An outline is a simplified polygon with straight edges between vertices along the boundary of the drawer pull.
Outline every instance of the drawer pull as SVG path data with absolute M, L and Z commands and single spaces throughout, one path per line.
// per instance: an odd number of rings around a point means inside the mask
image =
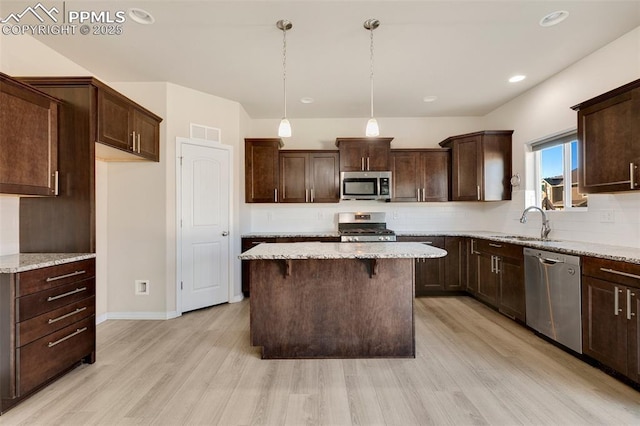
M 50 277 L 46 279 L 46 282 L 50 282 L 55 281 L 66 278 L 84 274 L 85 273 L 86 273 L 87 272 L 85 270 L 77 271 L 71 273 L 58 276 L 54 277 Z
M 600 268 L 601 271 L 610 273 L 614 274 L 631 278 L 638 279 L 640 280 L 640 275 L 633 274 L 615 270 L 607 268 Z
M 489 243 L 489 246 L 497 248 L 502 248 L 502 245 L 499 244 Z
M 87 327 L 82 327 L 84 328 L 78 329 L 74 332 L 56 341 L 47 343 L 49 348 L 50 348 L 59 344 L 73 337 L 82 333 L 88 329 Z
M 77 288 L 74 290 L 55 296 L 49 297 L 48 296 L 47 301 L 53 301 L 59 299 L 78 293 L 82 292 L 87 290 L 87 287 L 83 287 L 81 288 Z
M 50 319 L 48 320 L 48 324 L 51 324 L 66 318 L 70 317 L 87 309 L 86 307 L 81 307 L 83 308 L 78 308 L 74 311 L 63 315 L 56 318 Z

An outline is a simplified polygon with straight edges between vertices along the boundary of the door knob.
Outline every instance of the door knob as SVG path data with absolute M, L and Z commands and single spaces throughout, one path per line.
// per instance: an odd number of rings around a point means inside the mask
M 228 236 L 229 234 L 229 232 L 227 231 L 223 231 L 222 234 L 222 236 Z

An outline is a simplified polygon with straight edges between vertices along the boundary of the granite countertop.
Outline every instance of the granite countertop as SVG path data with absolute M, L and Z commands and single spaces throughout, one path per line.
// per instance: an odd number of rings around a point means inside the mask
M 640 264 L 640 248 L 574 241 L 567 241 L 551 239 L 546 241 L 542 241 L 534 239 L 519 239 L 517 235 L 486 231 L 396 231 L 397 237 L 408 236 L 426 237 L 435 236 L 455 236 L 485 239 L 513 244 L 573 255 L 594 257 Z M 338 233 L 329 231 L 312 233 L 298 232 L 274 232 L 253 233 L 242 235 L 243 238 L 325 237 L 338 237 Z
M 18 254 L 0 256 L 0 273 L 17 273 L 57 265 L 88 259 L 97 257 L 95 253 L 22 253 Z
M 446 256 L 447 251 L 419 243 L 376 242 L 370 243 L 340 243 L 303 242 L 299 243 L 266 243 L 260 244 L 241 254 L 239 258 L 243 260 L 302 259 L 362 259 L 425 258 L 436 258 Z

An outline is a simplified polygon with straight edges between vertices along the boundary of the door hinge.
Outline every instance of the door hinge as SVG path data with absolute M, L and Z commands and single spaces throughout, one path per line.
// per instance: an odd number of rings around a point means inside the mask
M 183 164 L 183 158 L 181 155 L 179 158 L 180 162 L 180 166 L 184 165 Z
M 181 290 L 183 290 L 183 283 L 181 280 Z

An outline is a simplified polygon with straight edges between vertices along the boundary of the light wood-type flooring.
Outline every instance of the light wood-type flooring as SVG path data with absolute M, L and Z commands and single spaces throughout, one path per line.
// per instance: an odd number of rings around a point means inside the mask
M 640 424 L 640 393 L 537 337 L 533 333 L 468 297 L 416 298 L 416 359 L 296 360 L 261 360 L 258 349 L 249 345 L 249 300 L 190 313 L 169 321 L 108 321 L 98 326 L 97 362 L 93 365 L 83 365 L 0 417 L 0 424 L 141 425 L 242 425 L 259 424 L 282 425 L 454 425 L 477 424 L 506 425 L 529 424 L 541 425 Z

